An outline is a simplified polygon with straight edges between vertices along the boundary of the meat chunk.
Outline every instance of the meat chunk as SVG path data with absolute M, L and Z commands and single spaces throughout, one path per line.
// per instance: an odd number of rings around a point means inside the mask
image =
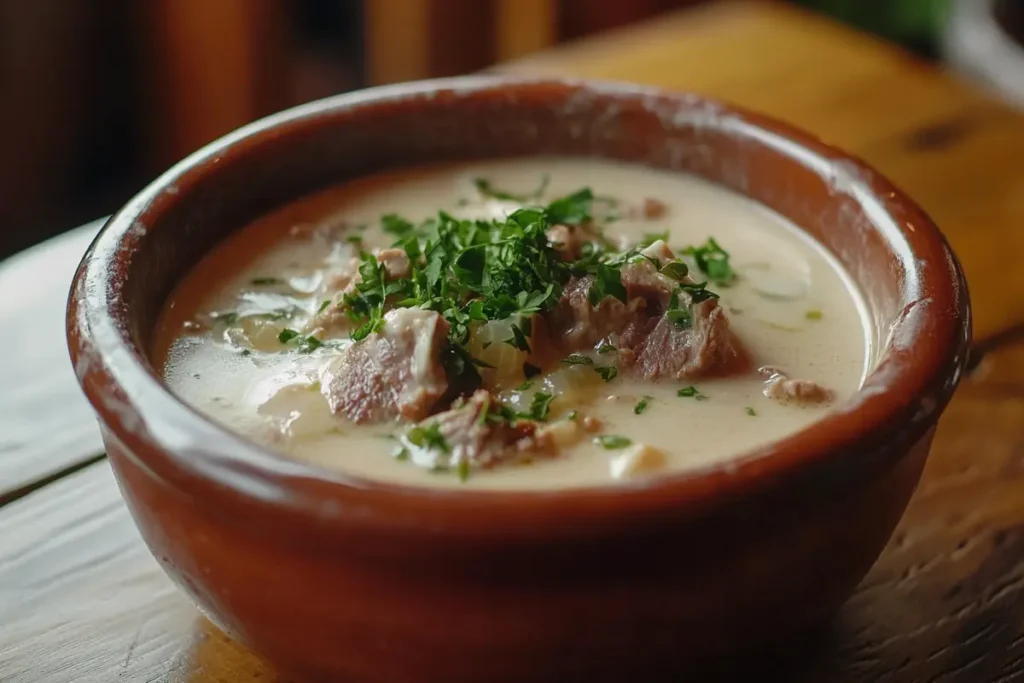
M 573 280 L 564 288 L 561 299 L 546 318 L 553 338 L 560 340 L 563 353 L 570 353 L 594 346 L 597 342 L 607 339 L 618 348 L 617 363 L 620 368 L 630 368 L 645 379 L 671 378 L 688 379 L 715 374 L 725 374 L 744 369 L 747 357 L 731 330 L 726 315 L 714 298 L 696 302 L 690 307 L 691 323 L 687 327 L 669 319 L 666 312 L 681 283 L 660 272 L 652 260 L 660 264 L 674 259 L 674 254 L 662 241 L 645 249 L 647 258 L 628 263 L 620 269 L 621 280 L 626 292 L 626 303 L 607 296 L 595 307 L 589 302 L 588 293 L 594 278 L 587 276 Z M 686 293 L 676 294 L 685 304 Z M 694 284 L 687 277 L 682 284 Z
M 463 463 L 479 469 L 522 458 L 525 454 L 552 450 L 552 440 L 544 435 L 537 422 L 530 420 L 488 420 L 487 416 L 496 400 L 486 390 L 478 390 L 469 399 L 423 421 L 402 437 L 403 446 L 408 450 L 413 461 L 420 466 L 445 469 L 458 467 Z
M 325 368 L 321 378 L 322 389 L 333 412 L 343 414 L 356 423 L 378 422 L 399 417 L 415 421 L 426 417 L 449 387 L 441 356 L 447 345 L 448 324 L 437 312 L 399 307 L 385 314 L 382 329 L 351 345 Z
M 809 380 L 793 379 L 776 367 L 767 366 L 759 369 L 760 373 L 767 377 L 763 392 L 767 397 L 776 400 L 806 405 L 821 404 L 829 402 L 834 398 L 833 392 L 820 384 Z
M 613 297 L 606 297 L 595 307 L 589 302 L 588 293 L 594 282 L 594 276 L 587 276 L 571 279 L 564 288 L 559 302 L 546 316 L 545 321 L 552 339 L 556 340 L 564 354 L 590 347 L 612 334 L 620 333 L 634 325 L 642 325 L 651 317 L 645 313 L 646 300 L 639 297 L 630 298 L 627 304 Z
M 632 362 L 633 371 L 646 379 L 669 377 L 682 380 L 715 374 L 725 374 L 740 369 L 745 363 L 745 356 L 730 328 L 725 313 L 716 300 L 710 299 L 695 305 L 691 309 L 692 327 L 684 328 L 662 315 L 652 330 L 638 343 L 629 348 L 636 356 Z

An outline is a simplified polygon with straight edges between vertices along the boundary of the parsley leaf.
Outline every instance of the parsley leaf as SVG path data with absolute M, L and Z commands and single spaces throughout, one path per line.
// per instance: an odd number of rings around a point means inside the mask
M 545 210 L 545 216 L 549 224 L 559 224 L 578 225 L 591 220 L 594 196 L 590 188 L 584 188 L 572 194 L 553 201 Z
M 573 365 L 583 365 L 594 366 L 594 360 L 581 354 L 573 354 L 563 359 L 560 363 L 572 366 Z
M 693 258 L 700 270 L 712 281 L 719 285 L 727 285 L 732 283 L 736 276 L 729 262 L 730 255 L 710 236 L 704 245 L 687 247 L 683 253 Z
M 616 366 L 602 366 L 600 367 L 595 367 L 595 371 L 600 375 L 605 382 L 609 382 L 617 376 L 618 372 Z
M 594 438 L 595 443 L 609 450 L 625 448 L 632 444 L 631 440 L 623 436 L 617 435 L 600 435 Z
M 276 277 L 257 277 L 250 280 L 250 283 L 255 286 L 268 286 L 284 284 L 282 280 Z
M 699 392 L 699 390 L 694 386 L 690 385 L 685 387 L 680 388 L 677 392 L 677 396 L 687 398 L 693 398 L 696 400 L 706 400 L 708 397 Z
M 649 406 L 650 402 L 653 401 L 653 397 L 649 396 L 644 396 L 634 405 L 634 412 L 637 416 L 645 412 Z
M 533 397 L 528 415 L 529 417 L 538 421 L 545 421 L 548 416 L 551 402 L 554 400 L 554 396 L 543 392 L 536 392 Z

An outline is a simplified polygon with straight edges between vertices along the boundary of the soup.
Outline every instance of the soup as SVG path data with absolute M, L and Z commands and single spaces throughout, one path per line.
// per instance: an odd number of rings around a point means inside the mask
M 535 489 L 609 484 L 722 464 L 750 449 L 800 430 L 861 386 L 870 352 L 863 301 L 837 262 L 800 230 L 754 202 L 694 177 L 593 159 L 535 158 L 408 169 L 353 181 L 284 207 L 230 236 L 194 268 L 170 298 L 160 323 L 153 355 L 173 392 L 207 416 L 285 455 L 363 478 L 421 486 Z

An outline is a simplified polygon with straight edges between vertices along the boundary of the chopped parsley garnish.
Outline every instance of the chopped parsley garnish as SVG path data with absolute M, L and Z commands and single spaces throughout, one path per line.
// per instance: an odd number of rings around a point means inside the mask
M 684 249 L 684 254 L 693 258 L 701 272 L 705 274 L 711 281 L 721 286 L 726 286 L 732 283 L 736 276 L 729 262 L 730 255 L 710 236 L 704 245 Z
M 323 313 L 328 307 L 331 303 L 331 299 L 327 299 L 322 302 L 317 311 L 317 315 Z
M 533 386 L 534 382 L 529 380 L 525 381 L 514 390 L 519 391 L 527 391 Z
M 571 355 L 563 359 L 561 363 L 572 366 L 573 365 L 584 365 L 593 366 L 594 362 L 592 358 L 579 354 L 571 354 Z
M 684 279 L 689 273 L 689 269 L 685 262 L 678 260 L 674 260 L 667 263 L 661 267 L 660 272 L 665 275 L 677 281 Z
M 614 345 L 610 344 L 602 344 L 597 350 L 598 354 L 604 355 L 617 352 L 618 350 Z
M 578 419 L 579 413 L 577 410 L 572 410 L 567 414 L 566 419 L 572 421 L 574 421 Z
M 686 329 L 692 328 L 692 314 L 688 306 L 684 308 L 676 308 L 667 310 L 665 314 L 669 321 L 674 323 L 680 327 Z
M 749 406 L 748 405 L 745 409 L 746 414 L 749 416 L 756 416 L 757 414 L 754 408 Z
M 595 367 L 595 371 L 600 375 L 605 382 L 609 382 L 617 376 L 618 372 L 616 366 L 601 366 L 599 367 Z
M 651 401 L 653 401 L 653 397 L 649 396 L 643 396 L 636 404 L 634 407 L 634 412 L 637 416 L 645 412 L 649 406 Z
M 457 473 L 460 481 L 465 482 L 469 478 L 470 470 L 470 463 L 468 458 L 464 457 L 457 463 Z
M 395 459 L 400 461 L 404 461 L 409 460 L 410 456 L 408 449 L 400 446 L 392 454 Z
M 806 318 L 809 320 L 820 320 L 823 318 L 823 314 L 821 310 L 815 309 L 811 309 L 806 312 Z
M 451 449 L 444 436 L 441 432 L 439 424 L 436 422 L 426 426 L 418 425 L 411 428 L 407 431 L 405 437 L 407 441 L 418 448 L 429 450 L 439 451 L 443 453 L 449 453 Z
M 250 283 L 255 286 L 269 286 L 282 284 L 284 282 L 282 280 L 276 277 L 257 277 L 252 279 L 251 279 Z
M 286 345 L 294 342 L 297 349 L 300 353 L 307 354 L 312 352 L 324 345 L 322 341 L 313 335 L 307 336 L 303 335 L 297 331 L 289 328 L 285 328 L 279 333 L 278 338 L 279 342 Z
M 677 396 L 687 398 L 693 398 L 696 400 L 704 400 L 708 398 L 707 396 L 703 394 L 694 386 L 690 385 L 690 386 L 683 387 L 677 390 Z
M 539 421 L 545 421 L 549 413 L 551 403 L 555 398 L 553 395 L 542 392 L 536 392 L 533 397 L 528 416 L 532 419 Z
M 623 436 L 617 435 L 600 435 L 594 438 L 595 443 L 609 450 L 626 448 L 632 444 L 631 440 Z
M 350 235 L 345 238 L 345 241 L 357 245 L 362 245 L 363 241 L 363 236 L 355 234 L 357 235 Z

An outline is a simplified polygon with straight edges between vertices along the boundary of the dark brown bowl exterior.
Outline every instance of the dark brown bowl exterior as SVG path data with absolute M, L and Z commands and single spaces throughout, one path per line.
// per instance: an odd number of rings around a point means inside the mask
M 696 97 L 615 84 L 464 78 L 384 88 L 329 99 L 260 121 L 200 151 L 165 174 L 114 216 L 83 259 L 68 303 L 69 346 L 82 385 L 96 409 L 124 497 L 147 543 L 166 571 L 218 625 L 285 670 L 316 679 L 397 683 L 484 681 L 642 680 L 653 674 L 685 673 L 727 654 L 775 642 L 834 613 L 877 558 L 907 504 L 922 471 L 937 420 L 960 378 L 970 336 L 968 296 L 959 266 L 936 227 L 909 199 L 859 161 L 774 121 Z M 862 289 L 873 321 L 874 367 L 860 392 L 817 424 L 722 466 L 636 485 L 539 492 L 432 491 L 364 481 L 284 459 L 202 418 L 168 393 L 147 357 L 151 333 L 164 299 L 192 264 L 224 235 L 275 206 L 327 185 L 388 167 L 450 159 L 540 154 L 587 155 L 632 161 L 701 175 L 764 203 L 803 227 L 837 256 Z

